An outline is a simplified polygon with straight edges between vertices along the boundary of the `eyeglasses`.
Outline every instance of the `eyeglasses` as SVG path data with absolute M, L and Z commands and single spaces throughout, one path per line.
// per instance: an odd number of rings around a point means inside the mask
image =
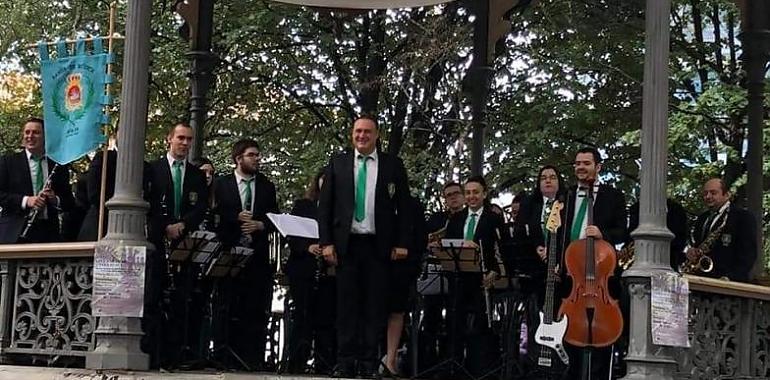
M 261 153 L 257 152 L 258 153 L 251 152 L 249 153 L 242 154 L 243 157 L 250 158 L 256 158 L 261 157 Z
M 454 192 L 445 193 L 444 196 L 446 198 L 448 198 L 460 195 L 463 193 L 460 191 L 452 191 Z
M 538 178 L 542 181 L 547 180 L 556 180 L 559 178 L 555 175 L 543 175 Z

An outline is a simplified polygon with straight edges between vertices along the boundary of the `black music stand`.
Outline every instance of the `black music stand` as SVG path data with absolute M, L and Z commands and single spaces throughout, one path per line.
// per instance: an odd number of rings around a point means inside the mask
M 171 275 L 179 279 L 182 284 L 175 290 L 178 292 L 174 298 L 183 302 L 181 352 L 179 358 L 180 366 L 187 366 L 190 360 L 195 364 L 201 357 L 200 349 L 194 350 L 190 340 L 190 320 L 191 304 L 193 300 L 193 292 L 201 265 L 211 261 L 222 245 L 218 241 L 215 233 L 207 231 L 194 231 L 173 244 L 168 253 L 168 259 L 175 271 Z
M 230 346 L 228 341 L 230 313 L 230 303 L 229 294 L 223 292 L 223 286 L 229 284 L 245 266 L 253 254 L 253 249 L 241 247 L 232 247 L 228 250 L 221 250 L 218 255 L 211 255 L 209 260 L 203 263 L 203 274 L 212 280 L 212 290 L 209 298 L 207 327 L 213 336 L 215 316 L 220 315 L 219 321 L 224 321 L 221 331 L 213 346 L 209 344 L 206 351 L 205 361 L 218 369 L 228 369 L 228 366 L 216 360 L 218 352 L 224 352 L 234 358 L 241 367 L 247 371 L 252 371 L 249 366 Z M 226 301 L 217 304 L 217 299 Z
M 442 272 L 449 276 L 453 290 L 451 297 L 450 305 L 447 315 L 451 315 L 452 320 L 448 340 L 449 358 L 415 375 L 416 379 L 424 374 L 442 369 L 449 371 L 450 376 L 454 378 L 456 373 L 460 372 L 469 378 L 473 378 L 469 371 L 457 359 L 456 355 L 458 312 L 458 306 L 460 292 L 459 287 L 459 279 L 462 273 L 480 273 L 479 256 L 476 248 L 461 240 L 455 239 L 443 239 L 440 246 L 430 246 L 431 253 L 441 264 Z

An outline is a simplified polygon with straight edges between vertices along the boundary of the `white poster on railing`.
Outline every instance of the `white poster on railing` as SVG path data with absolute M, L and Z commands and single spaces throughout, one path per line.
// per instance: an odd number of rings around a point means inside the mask
M 146 246 L 127 246 L 120 244 L 113 245 L 97 244 L 94 259 L 94 275 L 92 305 L 92 312 L 94 316 L 109 316 L 142 317 L 143 313 L 146 254 Z
M 688 332 L 688 325 L 689 285 L 687 279 L 676 273 L 655 273 L 651 279 L 651 323 L 653 343 L 657 345 L 684 347 L 689 347 Z

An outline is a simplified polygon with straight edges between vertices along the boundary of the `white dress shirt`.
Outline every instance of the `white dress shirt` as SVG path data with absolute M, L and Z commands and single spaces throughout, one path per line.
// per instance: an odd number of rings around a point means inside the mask
M 34 190 L 34 186 L 37 174 L 37 166 L 36 162 L 32 158 L 32 153 L 25 149 L 27 159 L 27 163 L 30 169 L 31 181 L 33 185 L 33 192 Z M 44 186 L 49 173 L 48 166 L 48 160 L 44 157 L 40 162 L 43 173 L 42 177 L 44 181 Z M 27 201 L 30 196 L 23 196 L 22 201 L 22 210 L 27 209 Z M 38 215 L 38 218 L 45 219 L 47 215 L 44 207 L 43 213 Z M 36 196 L 39 194 L 34 194 L 32 195 Z
M 252 211 L 254 206 L 256 193 L 255 190 L 255 182 L 254 180 L 255 176 L 247 177 L 243 176 L 238 170 L 234 170 L 234 174 L 238 188 L 242 207 L 245 203 L 246 189 L 247 189 L 245 180 L 252 179 L 251 184 L 251 210 L 243 210 L 246 211 Z
M 584 190 L 578 187 L 576 191 L 576 199 L 574 204 L 573 213 L 573 218 L 572 222 L 576 219 L 581 206 L 583 201 L 587 201 L 587 186 Z M 579 239 L 586 239 L 586 232 L 588 217 L 588 210 L 586 210 L 585 218 L 584 216 L 580 230 L 580 234 Z M 599 189 L 599 185 L 595 181 L 594 186 L 594 205 Z M 570 227 L 568 234 L 572 232 L 572 224 L 571 222 Z
M 351 232 L 357 234 L 376 234 L 375 217 L 375 194 L 377 182 L 378 168 L 378 161 L 377 150 L 368 155 L 372 159 L 366 159 L 367 171 L 365 209 L 365 215 L 363 220 L 359 222 L 353 218 L 351 228 Z M 353 204 L 355 210 L 355 197 L 358 180 L 358 173 L 360 165 L 358 157 L 361 154 L 356 150 L 354 150 L 353 165 L 353 172 L 354 194 Z

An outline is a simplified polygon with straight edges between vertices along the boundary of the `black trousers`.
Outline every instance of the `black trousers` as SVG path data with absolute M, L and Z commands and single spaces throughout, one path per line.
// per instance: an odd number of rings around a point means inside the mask
M 376 240 L 373 235 L 354 235 L 350 237 L 347 254 L 339 259 L 339 265 L 337 269 L 337 321 L 338 363 L 348 366 L 356 361 L 365 366 L 374 366 L 378 360 L 378 345 L 386 325 L 388 309 L 387 301 L 390 263 L 388 258 L 378 254 Z
M 485 302 L 482 287 L 482 277 L 480 273 L 461 273 L 459 279 L 457 288 L 450 287 L 450 292 L 458 292 L 451 296 L 459 298 L 450 300 L 450 309 L 455 305 L 454 314 L 451 309 L 447 314 L 450 329 L 454 328 L 449 344 L 453 346 L 453 356 L 458 362 L 463 363 L 465 367 L 474 378 L 483 376 L 494 369 L 500 358 L 499 342 L 493 331 L 488 325 Z
M 289 372 L 294 373 L 303 373 L 312 354 L 314 358 L 314 365 L 315 373 L 329 373 L 335 364 L 336 344 L 335 316 L 336 312 L 336 281 L 334 277 L 321 276 L 317 283 L 313 273 L 303 276 L 299 274 L 294 274 L 288 270 L 290 284 L 289 291 L 292 301 L 292 324 L 289 340 Z
M 146 259 L 145 278 L 145 286 L 144 309 L 143 317 L 141 322 L 144 335 L 141 340 L 141 347 L 142 351 L 150 355 L 150 367 L 154 369 L 160 367 L 162 361 L 161 354 L 161 342 L 164 340 L 162 334 L 164 323 L 163 307 L 164 293 L 167 289 L 168 284 L 167 271 L 167 263 L 163 247 L 162 242 L 153 242 L 156 248 L 156 251 L 149 251 Z
M 233 283 L 230 313 L 232 323 L 228 329 L 229 335 L 228 339 L 233 350 L 253 369 L 264 369 L 265 362 L 268 319 L 272 300 L 273 284 L 273 268 L 267 261 L 254 261 L 241 271 Z

